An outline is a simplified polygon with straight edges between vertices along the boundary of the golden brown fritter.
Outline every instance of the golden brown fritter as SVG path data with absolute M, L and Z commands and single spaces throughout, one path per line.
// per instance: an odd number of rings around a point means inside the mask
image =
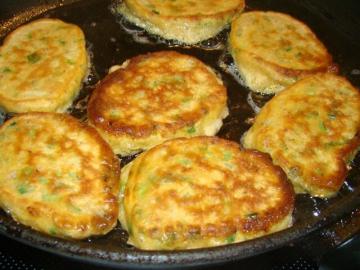
M 195 137 L 170 140 L 143 153 L 125 167 L 121 176 L 120 214 L 119 218 L 122 225 L 129 233 L 129 243 L 141 249 L 152 250 L 183 249 L 218 246 L 242 241 L 278 231 L 291 226 L 294 201 L 294 190 L 280 167 L 274 166 L 268 155 L 252 150 L 242 150 L 238 144 L 215 137 Z
M 88 69 L 87 51 L 86 51 L 84 34 L 78 26 L 61 21 L 57 19 L 50 19 L 47 18 L 34 21 L 19 27 L 5 38 L 4 44 L 0 48 L 0 104 L 6 111 L 13 112 L 28 112 L 33 111 L 56 112 L 63 112 L 69 107 L 81 88 L 82 81 L 86 74 Z
M 213 70 L 200 61 L 193 57 L 172 51 L 163 51 L 135 57 L 129 60 L 119 69 L 111 73 L 97 86 L 90 99 L 88 106 L 89 121 L 111 145 L 115 153 L 126 155 L 132 154 L 151 147 L 168 139 L 179 137 L 189 137 L 199 135 L 214 135 L 221 127 L 223 118 L 228 114 L 226 89 Z
M 226 27 L 227 27 L 234 17 L 243 10 L 245 4 L 244 0 L 200 0 L 194 1 L 180 0 L 172 1 L 150 0 L 145 1 L 135 0 L 125 0 L 115 9 L 128 20 L 154 34 L 156 34 L 166 39 L 173 39 L 188 44 L 193 44 L 213 37 Z
M 305 24 L 290 16 L 285 14 L 274 12 L 269 12 L 255 11 L 241 14 L 232 24 L 229 41 L 230 50 L 240 74 L 246 85 L 253 91 L 269 94 L 270 93 L 276 93 L 300 79 L 321 72 L 337 72 L 337 66 L 332 63 L 332 58 L 325 47 Z
M 80 123 L 75 119 L 65 114 L 47 113 L 28 113 L 15 116 L 3 124 L 0 128 L 0 206 L 17 221 L 38 231 L 58 237 L 80 239 L 95 235 L 102 235 L 110 231 L 117 224 L 118 208 L 118 199 L 120 170 L 118 160 L 107 144 L 93 128 Z
M 360 144 L 359 132 L 360 128 L 360 93 L 344 78 L 329 74 L 320 74 L 302 80 L 282 92 L 269 101 L 261 110 L 257 116 L 254 124 L 246 134 L 243 139 L 244 146 L 268 153 L 272 156 L 274 163 L 282 167 L 287 174 L 288 178 L 292 181 L 297 192 L 307 192 L 314 196 L 327 197 L 335 195 L 342 185 L 347 174 L 347 165 L 354 156 Z

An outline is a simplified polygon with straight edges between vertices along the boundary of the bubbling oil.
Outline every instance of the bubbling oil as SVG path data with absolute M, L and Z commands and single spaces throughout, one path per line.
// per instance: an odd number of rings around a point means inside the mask
M 87 122 L 87 106 L 89 98 L 97 83 L 100 79 L 100 77 L 96 71 L 94 63 L 94 55 L 93 50 L 94 46 L 88 41 L 86 46 L 88 57 L 88 68 L 87 73 L 82 82 L 81 90 L 79 94 L 72 104 L 67 110 L 67 112 L 77 118 L 82 122 Z
M 256 114 L 260 112 L 261 108 L 274 96 L 272 95 L 259 93 L 251 91 L 247 86 L 245 81 L 242 77 L 237 67 L 236 66 L 234 61 L 229 51 L 224 51 L 219 58 L 217 65 L 226 73 L 232 76 L 233 79 L 242 86 L 249 91 L 246 99 L 248 104 Z

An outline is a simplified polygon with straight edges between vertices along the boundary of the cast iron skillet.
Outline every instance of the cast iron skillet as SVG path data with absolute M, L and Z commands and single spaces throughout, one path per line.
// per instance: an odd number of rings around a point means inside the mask
M 200 47 L 185 48 L 173 43 L 157 42 L 155 38 L 140 34 L 135 35 L 139 29 L 127 24 L 127 32 L 120 27 L 119 20 L 110 10 L 112 0 L 69 0 L 65 1 L 25 0 L 2 0 L 0 6 L 0 37 L 2 42 L 4 36 L 23 23 L 45 16 L 57 18 L 79 25 L 85 33 L 92 63 L 91 74 L 84 84 L 80 96 L 68 112 L 84 121 L 87 98 L 98 81 L 104 77 L 111 65 L 122 63 L 125 59 L 147 52 L 170 49 L 195 56 L 211 66 L 221 75 L 228 90 L 230 113 L 218 135 L 225 138 L 239 142 L 241 136 L 250 126 L 249 121 L 255 114 L 248 101 L 249 96 L 260 106 L 270 97 L 253 96 L 222 68 L 226 64 L 231 64 L 231 59 L 225 53 L 227 31 L 223 32 L 220 38 L 203 43 Z M 87 262 L 121 268 L 175 268 L 205 265 L 211 265 L 238 260 L 265 252 L 295 241 L 341 217 L 360 205 L 360 155 L 353 162 L 351 170 L 343 187 L 335 198 L 324 200 L 312 198 L 306 195 L 297 195 L 294 215 L 295 221 L 292 228 L 271 235 L 245 242 L 220 247 L 181 251 L 142 251 L 126 244 L 127 235 L 119 226 L 106 236 L 80 241 L 64 240 L 50 237 L 36 232 L 15 222 L 4 212 L 0 210 L 0 233 L 23 243 L 46 251 Z M 360 43 L 356 36 L 360 28 L 360 24 L 356 17 L 357 11 L 337 8 L 336 12 L 332 9 L 339 1 L 322 1 L 322 7 L 314 1 L 298 0 L 247 0 L 247 10 L 274 10 L 288 13 L 307 23 L 325 44 L 334 57 L 335 62 L 339 64 L 342 75 L 346 76 L 355 86 L 360 87 Z M 0 123 L 12 115 L 1 114 Z M 348 25 L 338 19 L 346 15 Z M 132 158 L 121 161 L 125 165 Z

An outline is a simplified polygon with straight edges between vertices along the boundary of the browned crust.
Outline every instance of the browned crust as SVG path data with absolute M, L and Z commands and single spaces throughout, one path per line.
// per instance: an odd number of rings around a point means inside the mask
M 297 22 L 300 24 L 311 33 L 313 38 L 317 41 L 318 46 L 322 47 L 322 48 L 326 53 L 326 58 L 318 59 L 317 63 L 323 63 L 323 65 L 319 65 L 319 67 L 314 69 L 308 70 L 297 69 L 285 68 L 277 64 L 266 60 L 250 51 L 245 51 L 253 57 L 259 62 L 271 66 L 273 70 L 275 70 L 280 74 L 290 77 L 296 77 L 300 79 L 317 73 L 326 72 L 337 74 L 339 72 L 339 68 L 337 64 L 333 63 L 333 58 L 331 54 L 330 54 L 325 46 L 317 36 L 305 23 L 290 15 L 278 12 L 266 12 L 269 13 L 279 15 L 284 17 L 288 17 L 288 18 Z M 264 14 L 264 11 L 252 11 L 243 14 L 253 13 L 254 14 Z M 308 55 L 301 55 L 304 60 L 313 58 Z
M 248 220 L 242 225 L 243 231 L 248 232 L 265 231 L 269 231 L 273 225 L 277 223 L 292 212 L 294 207 L 295 199 L 295 194 L 293 186 L 280 166 L 274 165 L 272 159 L 270 155 L 256 150 L 247 149 L 242 151 L 248 152 L 257 157 L 261 159 L 265 163 L 268 168 L 273 167 L 273 172 L 281 179 L 279 188 L 283 191 L 284 198 L 282 202 L 275 207 L 267 211 L 260 221 L 258 218 Z
M 334 194 L 340 189 L 346 178 L 348 174 L 348 158 L 356 154 L 360 146 L 360 138 L 358 133 L 346 146 L 338 151 L 337 156 L 335 161 L 337 164 L 337 169 L 332 175 L 327 175 L 327 178 L 321 177 L 312 176 L 311 179 L 305 179 L 303 180 L 312 186 L 316 186 L 316 187 L 327 191 L 328 192 L 333 192 Z
M 18 31 L 22 31 L 22 28 L 27 27 L 30 25 L 35 24 L 42 21 L 55 21 L 63 23 L 67 25 L 70 25 L 77 28 L 78 29 L 82 31 L 76 24 L 68 23 L 63 21 L 59 19 L 51 18 L 42 18 L 35 20 L 25 24 L 18 27 L 13 31 L 8 34 L 4 39 L 3 43 L 1 47 L 2 47 L 7 44 L 8 40 L 10 40 L 14 34 L 15 35 Z
M 228 14 L 231 13 L 236 14 L 242 11 L 245 7 L 245 1 L 242 1 L 236 9 L 231 9 L 214 14 L 210 14 L 186 16 L 181 16 L 159 15 L 155 14 L 148 9 L 143 6 L 138 4 L 137 7 L 141 7 L 142 12 L 148 16 L 153 17 L 160 17 L 164 20 L 180 20 L 178 19 L 189 21 L 197 21 L 200 19 L 205 19 L 217 17 L 218 18 L 225 18 L 230 15 Z M 129 8 L 129 5 L 126 0 L 124 2 L 129 9 L 133 10 L 131 7 Z
M 318 176 L 312 175 L 308 178 L 304 178 L 304 181 L 310 185 L 320 189 L 335 193 L 340 189 L 345 180 L 348 173 L 348 161 L 347 159 L 351 156 L 355 155 L 358 150 L 360 146 L 360 142 L 359 127 L 357 127 L 358 133 L 347 143 L 345 147 L 340 148 L 337 152 L 336 160 L 334 160 L 337 165 L 337 170 L 333 173 L 329 175 L 326 175 L 326 178 Z M 359 90 L 354 87 L 343 77 L 336 77 L 346 85 L 349 85 L 357 95 L 357 98 L 360 105 L 360 94 Z M 309 146 L 310 148 L 315 147 L 319 147 L 319 142 L 314 142 L 313 145 Z M 291 91 L 290 87 L 287 91 Z
M 255 235 L 258 233 L 265 233 L 270 231 L 274 225 L 281 221 L 292 213 L 294 207 L 295 195 L 293 187 L 283 171 L 279 166 L 273 165 L 270 155 L 255 150 L 245 149 L 239 149 L 240 146 L 236 143 L 216 137 L 199 136 L 191 139 L 180 138 L 169 141 L 164 144 L 155 147 L 147 151 L 142 159 L 141 163 L 146 162 L 146 159 L 152 159 L 152 152 L 156 152 L 167 145 L 176 144 L 181 145 L 188 140 L 195 140 L 208 142 L 211 144 L 221 144 L 233 151 L 240 151 L 249 157 L 237 160 L 247 171 L 257 171 L 259 168 L 259 160 L 261 163 L 261 167 L 268 171 L 270 170 L 277 178 L 278 189 L 282 190 L 282 195 L 281 202 L 277 201 L 276 206 L 270 208 L 265 212 L 253 217 L 245 218 L 239 215 L 230 219 L 224 219 L 220 224 L 205 224 L 188 226 L 181 224 L 175 227 L 171 226 L 165 227 L 165 234 L 170 234 L 176 231 L 177 237 L 184 241 L 191 240 L 198 236 L 205 240 L 214 237 L 228 237 L 232 235 L 236 232 L 244 233 L 250 235 Z M 163 232 L 155 223 L 152 228 L 147 228 L 146 235 L 153 238 L 159 238 Z M 199 210 L 199 217 L 205 213 L 209 213 L 217 209 L 203 209 Z M 172 200 L 178 200 L 178 204 L 182 204 L 181 198 L 177 198 L 177 194 L 171 194 Z M 163 204 L 168 198 L 167 194 L 159 199 Z M 211 169 L 213 167 L 202 162 L 202 165 Z M 252 183 L 249 183 L 248 187 L 251 193 Z M 206 189 L 202 192 L 207 193 L 212 191 Z M 194 204 L 203 194 L 199 194 L 199 198 L 194 200 Z M 126 189 L 125 197 L 130 195 Z M 241 205 L 241 198 L 240 201 L 236 203 Z M 252 202 L 256 205 L 256 200 Z
M 315 69 L 307 70 L 285 68 L 273 63 L 267 61 L 261 58 L 262 57 L 254 56 L 254 57 L 258 62 L 263 63 L 267 65 L 272 67 L 272 69 L 277 71 L 277 73 L 281 74 L 288 77 L 294 77 L 298 79 L 304 78 L 318 73 L 327 72 L 335 74 L 337 74 L 339 70 L 339 68 L 337 64 L 332 63 L 332 58 L 329 54 L 328 56 L 329 60 L 328 59 L 329 64 L 325 66 L 319 67 Z
M 358 151 L 360 147 L 360 143 L 359 126 L 356 126 L 357 134 L 349 141 L 335 152 L 335 157 L 332 163 L 336 164 L 336 170 L 330 174 L 322 175 L 317 175 L 315 171 L 311 173 L 308 172 L 305 176 L 301 172 L 301 178 L 305 185 L 303 188 L 308 189 L 314 189 L 306 191 L 318 197 L 327 197 L 335 195 L 338 190 L 340 189 L 346 178 L 349 168 L 349 162 Z M 274 159 L 281 166 L 289 168 L 289 167 L 302 169 L 305 166 L 293 160 L 289 160 L 284 153 L 279 150 L 273 153 Z M 360 91 L 349 83 L 344 77 L 336 76 L 336 79 L 351 88 L 357 96 L 353 98 L 358 100 L 358 110 L 360 110 Z M 320 149 L 324 147 L 321 143 L 319 137 L 314 139 L 305 146 L 310 151 L 313 149 Z M 263 109 L 262 115 L 272 115 L 276 107 L 267 105 Z M 293 88 L 297 87 L 297 84 L 292 85 L 277 95 L 278 98 L 293 92 Z M 316 79 L 325 81 L 332 79 L 326 73 L 316 75 Z M 300 110 L 299 115 L 293 114 L 291 116 L 294 122 L 304 116 Z M 305 123 L 302 127 L 305 133 L 310 131 L 308 126 Z M 282 133 L 286 132 L 286 129 L 276 132 L 278 132 L 279 137 L 286 137 Z M 262 131 L 266 133 L 270 132 L 263 126 Z M 330 104 L 328 110 L 330 112 L 332 104 Z M 311 164 L 316 168 L 317 164 Z M 331 135 L 336 137 L 336 133 Z M 306 80 L 311 80 L 311 78 L 307 78 Z M 327 95 L 332 95 L 331 93 L 327 93 Z M 326 98 L 325 94 L 321 95 Z M 258 137 L 256 140 L 261 141 Z M 290 117 L 287 121 L 291 121 Z M 258 135 L 262 134 L 257 132 Z M 302 83 L 301 81 L 297 83 Z M 301 101 L 306 101 L 306 99 Z
M 332 56 L 328 54 L 328 60 L 326 61 L 328 64 L 314 69 L 308 70 L 297 69 L 285 68 L 271 62 L 267 61 L 260 57 L 248 52 L 251 55 L 259 62 L 272 67 L 273 70 L 276 70 L 276 72 L 285 76 L 290 77 L 294 77 L 298 79 L 301 79 L 318 73 L 327 72 L 331 73 L 336 74 L 339 72 L 339 68 L 337 64 L 333 63 L 332 62 Z
M 0 103 L 7 111 L 12 112 L 17 112 L 21 113 L 33 111 L 48 111 L 58 112 L 66 109 L 67 108 L 61 108 L 74 100 L 61 100 L 61 102 L 57 102 L 58 104 L 50 106 L 51 110 L 48 109 L 49 105 L 48 104 L 50 101 L 55 102 L 55 99 L 58 99 L 58 97 L 47 98 L 45 99 L 24 98 L 20 100 L 13 99 L 5 96 L 0 93 L 0 100 L 3 99 Z M 22 31 L 22 28 L 28 27 L 34 24 L 38 24 L 40 22 L 56 22 L 64 24 L 76 28 L 83 36 L 83 31 L 78 25 L 62 21 L 63 20 L 52 18 L 41 18 L 22 25 L 18 27 L 13 31 L 8 34 L 4 39 L 3 43 L 0 47 L 0 52 L 3 47 L 7 46 L 7 43 L 20 31 Z M 80 90 L 82 78 L 79 78 L 79 85 L 76 90 L 70 89 L 73 93 L 69 97 L 69 93 L 64 92 L 60 93 L 62 99 L 73 96 L 74 99 Z M 46 106 L 44 107 L 37 105 L 35 105 L 39 103 L 46 104 Z M 34 104 L 37 109 L 29 109 L 32 105 L 30 104 Z M 74 81 L 76 80 L 75 74 L 73 74 L 71 79 Z M 66 107 L 68 107 L 72 104 L 70 104 Z M 22 109 L 17 109 L 17 107 Z
M 24 122 L 24 118 L 29 118 L 29 122 L 33 118 L 56 117 L 67 126 L 70 130 L 80 130 L 85 133 L 98 144 L 101 157 L 104 159 L 104 175 L 101 180 L 103 181 L 101 186 L 103 189 L 102 197 L 103 201 L 108 207 L 105 214 L 100 214 L 97 216 L 91 216 L 90 220 L 86 217 L 81 218 L 78 216 L 75 221 L 71 215 L 58 214 L 54 209 L 41 202 L 33 202 L 27 209 L 28 214 L 34 217 L 51 216 L 57 227 L 67 231 L 70 228 L 80 231 L 87 237 L 90 229 L 91 235 L 104 234 L 112 229 L 116 225 L 119 207 L 117 194 L 119 189 L 120 166 L 117 158 L 112 151 L 109 145 L 105 142 L 94 128 L 80 122 L 71 116 L 64 114 L 41 112 L 34 112 L 32 113 L 24 113 L 18 114 L 4 123 L 0 128 L 0 132 L 10 124 L 20 119 Z M 90 180 L 86 181 L 82 181 L 79 192 L 71 196 L 75 196 L 88 193 Z M 19 144 L 26 139 L 24 134 L 17 132 L 17 139 Z M 36 158 L 36 153 L 32 153 L 28 162 L 33 164 L 32 160 Z M 80 150 L 76 153 L 82 156 L 82 160 L 86 161 L 87 157 L 82 154 Z M 59 234 L 58 237 L 67 238 L 73 238 L 66 235 Z M 63 144 L 59 147 L 65 152 L 67 147 Z M 52 189 L 58 188 L 53 186 Z
M 196 111 L 189 113 L 182 113 L 181 117 L 171 123 L 162 123 L 150 121 L 141 125 L 132 125 L 126 122 L 126 120 L 120 121 L 109 119 L 104 116 L 104 110 L 105 112 L 110 104 L 117 103 L 108 98 L 104 93 L 111 85 L 121 84 L 128 80 L 129 74 L 131 78 L 138 74 L 142 73 L 146 78 L 146 71 L 140 71 L 138 65 L 145 60 L 150 58 L 165 57 L 169 59 L 179 57 L 186 58 L 190 58 L 197 63 L 196 69 L 201 69 L 202 72 L 207 74 L 208 81 L 213 81 L 214 88 L 217 84 L 218 90 L 213 94 L 218 97 L 226 95 L 226 90 L 222 85 L 220 86 L 215 75 L 207 70 L 205 65 L 199 60 L 191 56 L 178 53 L 174 51 L 159 51 L 161 52 L 149 53 L 131 58 L 129 63 L 125 69 L 119 69 L 107 75 L 98 85 L 91 96 L 89 101 L 87 110 L 90 123 L 96 127 L 104 131 L 113 135 L 120 136 L 124 135 L 139 138 L 143 138 L 148 136 L 154 132 L 158 132 L 168 134 L 172 134 L 178 130 L 194 124 L 208 112 L 210 108 L 205 106 Z M 169 67 L 168 65 L 161 68 L 156 68 L 159 74 L 167 72 Z M 152 93 L 152 91 L 147 91 L 148 99 L 155 99 L 157 95 Z M 168 106 L 169 110 L 173 104 L 167 104 L 163 102 L 163 107 Z M 127 104 L 123 101 L 121 109 L 126 109 Z M 191 71 L 183 71 L 182 74 L 192 74 Z M 161 91 L 166 91 L 164 86 Z M 216 102 L 216 98 L 212 99 Z M 146 86 L 141 87 L 146 89 Z

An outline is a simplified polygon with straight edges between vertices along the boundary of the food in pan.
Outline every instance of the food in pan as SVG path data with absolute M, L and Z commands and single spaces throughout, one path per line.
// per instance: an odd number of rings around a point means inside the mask
M 103 235 L 112 229 L 117 223 L 118 209 L 118 199 L 120 170 L 118 160 L 108 145 L 93 128 L 82 124 L 70 116 L 64 114 L 48 113 L 27 113 L 18 115 L 5 122 L 0 128 L 0 206 L 17 221 L 36 230 L 56 237 L 80 239 L 95 235 Z
M 215 137 L 180 138 L 168 141 L 140 154 L 137 158 L 126 166 L 121 176 L 120 209 L 119 219 L 122 225 L 129 233 L 129 243 L 141 249 L 154 250 L 188 249 L 223 245 L 238 242 L 268 234 L 287 228 L 292 225 L 292 214 L 294 203 L 294 194 L 293 187 L 280 167 L 274 166 L 269 155 L 252 150 L 244 150 L 236 143 Z
M 115 10 L 123 15 L 126 19 L 140 27 L 144 28 L 149 32 L 160 36 L 166 39 L 175 40 L 188 44 L 194 44 L 215 36 L 229 24 L 236 14 L 240 13 L 244 7 L 244 0 L 227 0 L 223 1 L 213 0 L 202 0 L 192 1 L 180 0 L 172 1 L 150 0 L 145 1 L 139 0 L 123 0 Z
M 245 85 L 253 91 L 267 94 L 276 93 L 300 79 L 321 72 L 337 72 L 337 66 L 332 63 L 332 57 L 324 46 L 310 29 L 304 24 L 288 15 L 275 12 L 269 12 L 255 11 L 241 14 L 232 24 L 229 41 L 230 51 L 240 75 L 243 80 Z
M 69 107 L 81 88 L 82 81 L 86 74 L 88 69 L 87 58 L 84 35 L 82 31 L 78 26 L 61 21 L 57 19 L 40 19 L 19 27 L 9 35 L 6 38 L 3 44 L 0 48 L 0 106 L 9 112 L 29 112 L 33 111 L 54 112 L 63 112 Z
M 281 166 L 293 184 L 297 192 L 306 192 L 319 197 L 329 197 L 335 195 L 342 185 L 346 176 L 349 163 L 356 153 L 360 145 L 359 133 L 360 129 L 360 93 L 344 78 L 330 74 L 319 74 L 304 79 L 291 86 L 270 100 L 261 110 L 257 116 L 253 125 L 243 138 L 243 143 L 246 148 L 252 148 L 270 154 L 275 164 Z
M 198 135 L 215 135 L 221 126 L 223 118 L 228 114 L 226 90 L 221 80 L 212 69 L 194 57 L 171 51 L 163 51 L 138 56 L 126 61 L 121 68 L 111 73 L 97 86 L 90 99 L 88 106 L 89 123 L 95 127 L 112 147 L 115 153 L 125 156 L 147 149 L 168 139 L 179 137 L 190 137 Z

